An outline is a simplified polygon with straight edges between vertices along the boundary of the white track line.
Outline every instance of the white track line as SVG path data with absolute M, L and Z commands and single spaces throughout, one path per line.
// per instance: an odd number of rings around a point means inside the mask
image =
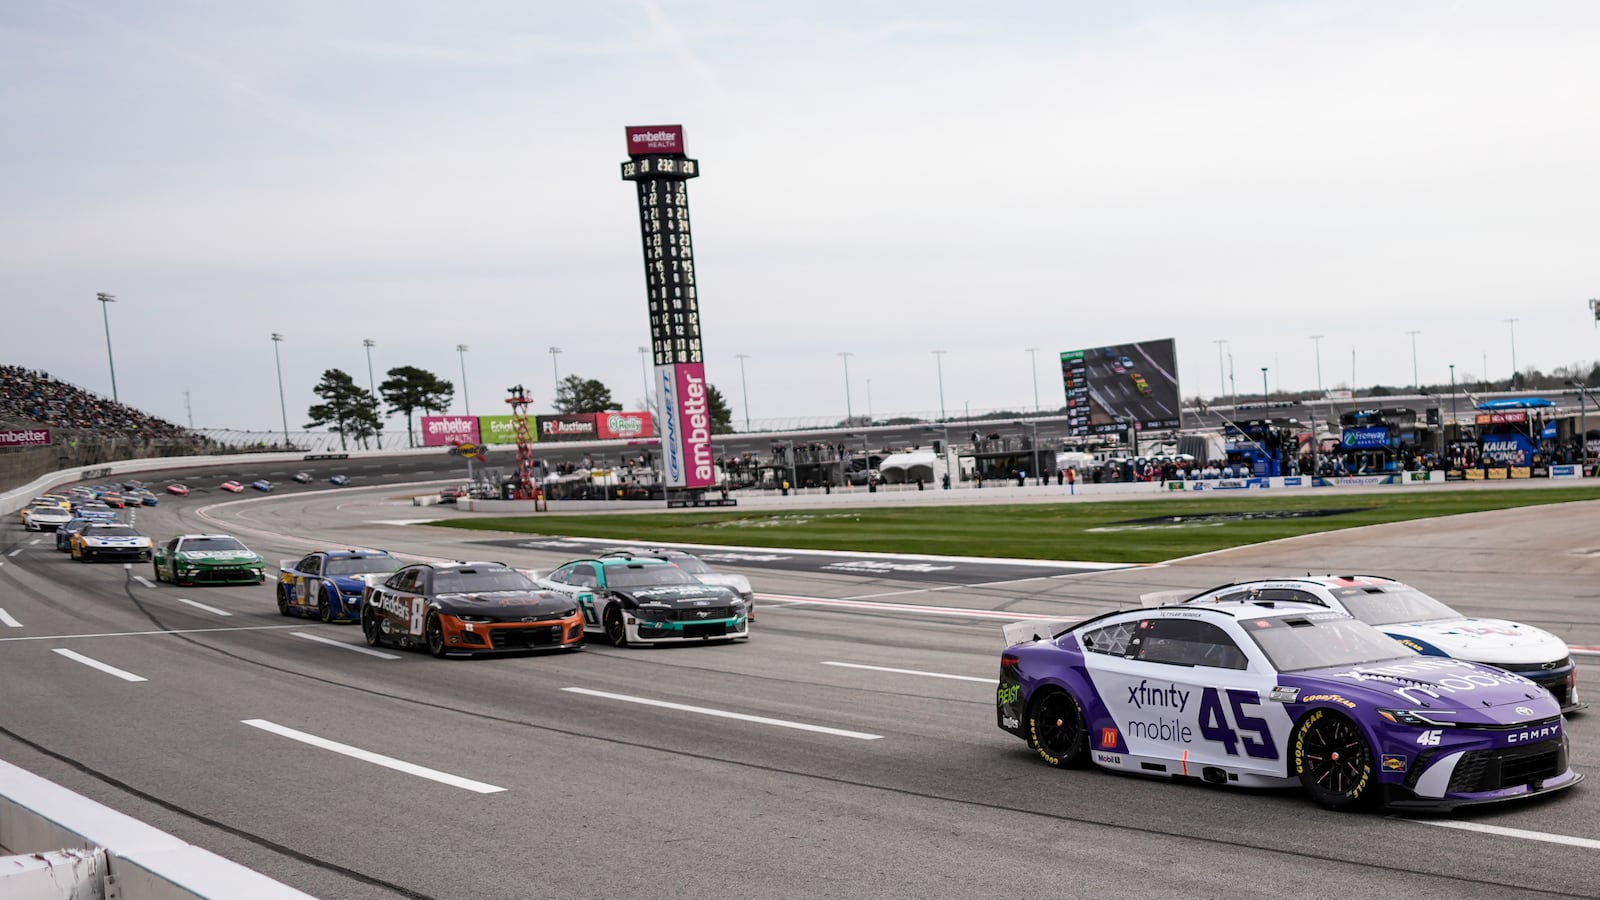
M 822 661 L 821 665 L 882 672 L 985 683 L 993 684 L 997 683 L 997 678 L 991 677 L 980 677 L 915 670 L 833 661 Z
M 221 616 L 232 616 L 231 612 L 186 598 L 174 598 L 178 602 Z
M 8 627 L 17 628 L 22 627 L 21 623 L 13 617 L 2 608 L 0 608 L 0 623 Z
M 384 652 L 353 644 L 304 632 L 290 632 L 294 636 L 380 658 L 393 660 L 402 658 L 401 656 Z
M 1499 836 L 1564 845 L 1589 849 L 1600 849 L 1600 840 L 1564 835 L 1496 826 L 1472 821 L 1429 819 L 1411 819 L 1403 818 L 1399 821 L 1470 831 Z
M 142 576 L 134 575 L 133 579 L 142 585 L 147 588 L 154 588 L 156 585 Z
M 14 557 L 18 555 L 22 552 L 24 548 L 19 547 L 14 549 L 7 555 L 11 557 Z
M 38 545 L 42 542 L 42 538 L 34 538 L 28 543 L 32 546 Z
M 568 692 L 715 717 L 731 719 L 862 740 L 881 740 L 881 735 L 871 734 L 784 720 L 687 705 L 621 694 L 612 693 L 577 687 L 564 687 L 563 691 Z
M 80 654 L 68 649 L 56 648 L 53 652 L 126 681 L 133 682 L 144 682 L 148 679 Z
M 266 630 L 281 630 L 299 627 L 294 625 L 274 625 L 272 626 L 246 626 L 159 630 L 127 632 L 63 634 L 7 638 L 0 638 L 0 642 L 48 640 L 55 640 L 125 636 L 171 635 L 197 633 Z
M 1051 621 L 1075 621 L 1083 617 L 1023 613 L 995 610 L 860 601 L 851 599 L 804 597 L 763 593 L 756 595 L 758 599 L 797 604 L 827 606 L 848 609 L 972 618 L 996 619 L 1010 622 L 1030 620 Z
M 482 794 L 505 792 L 505 788 L 461 777 L 336 742 L 260 719 L 242 720 L 243 724 L 329 751 L 440 783 Z

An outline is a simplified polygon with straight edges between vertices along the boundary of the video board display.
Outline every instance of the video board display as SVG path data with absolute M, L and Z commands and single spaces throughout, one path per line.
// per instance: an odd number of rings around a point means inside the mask
M 1174 339 L 1168 338 L 1061 352 L 1060 358 L 1068 412 L 1070 435 L 1083 435 L 1122 433 L 1131 425 L 1138 430 L 1173 430 L 1180 427 L 1180 395 Z

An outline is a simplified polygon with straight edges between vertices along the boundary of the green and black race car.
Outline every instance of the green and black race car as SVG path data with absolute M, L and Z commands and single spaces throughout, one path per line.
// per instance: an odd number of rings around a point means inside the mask
M 265 560 L 234 537 L 225 535 L 189 534 L 175 537 L 157 546 L 152 559 L 156 580 L 180 584 L 257 584 L 265 581 Z

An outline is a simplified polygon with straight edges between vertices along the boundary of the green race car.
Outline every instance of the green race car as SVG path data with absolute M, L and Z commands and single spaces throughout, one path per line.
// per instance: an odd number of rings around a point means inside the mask
M 179 585 L 192 584 L 259 584 L 265 580 L 265 563 L 263 558 L 250 550 L 235 537 L 224 535 L 188 534 L 175 537 L 155 548 L 152 562 L 156 580 L 172 582 Z

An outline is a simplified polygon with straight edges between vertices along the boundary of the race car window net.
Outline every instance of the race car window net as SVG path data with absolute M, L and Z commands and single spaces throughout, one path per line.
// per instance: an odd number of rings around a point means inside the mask
M 186 538 L 181 545 L 181 550 L 186 552 L 197 551 L 236 551 L 247 552 L 247 548 L 236 539 L 229 537 Z
M 665 564 L 645 565 L 630 565 L 623 566 L 611 566 L 607 568 L 607 579 L 609 587 L 649 587 L 665 585 L 696 584 L 700 583 L 687 572 L 677 566 Z
M 323 574 L 336 575 L 376 574 L 393 571 L 399 563 L 394 558 L 386 556 L 327 558 Z
M 1123 657 L 1127 652 L 1130 641 L 1134 634 L 1135 626 L 1131 621 L 1108 626 L 1085 633 L 1081 638 L 1084 646 L 1088 651 Z
M 1338 596 L 1351 615 L 1366 623 L 1379 626 L 1404 622 L 1414 622 L 1460 618 L 1461 614 L 1434 598 L 1414 589 L 1387 589 L 1377 592 L 1352 589 L 1339 592 Z
M 1324 614 L 1317 616 L 1242 618 L 1240 623 L 1248 635 L 1261 648 L 1278 672 L 1289 672 L 1320 668 L 1361 664 L 1412 657 L 1417 654 L 1365 623 L 1342 615 Z
M 495 570 L 468 570 L 435 572 L 433 590 L 437 594 L 494 592 L 499 591 L 536 590 L 535 584 L 526 576 L 511 569 Z

